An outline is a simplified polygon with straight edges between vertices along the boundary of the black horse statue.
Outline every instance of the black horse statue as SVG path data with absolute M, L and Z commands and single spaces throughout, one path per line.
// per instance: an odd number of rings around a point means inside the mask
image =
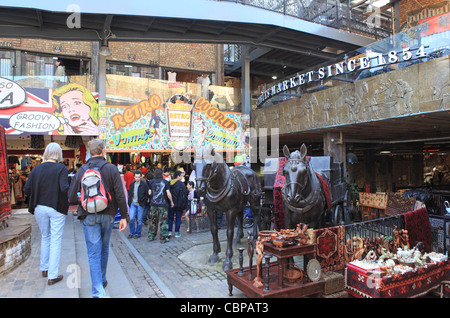
M 209 263 L 217 263 L 219 258 L 218 254 L 221 250 L 220 243 L 218 237 L 217 216 L 217 212 L 226 212 L 227 226 L 227 243 L 226 258 L 223 263 L 223 269 L 224 271 L 232 268 L 232 258 L 233 254 L 232 245 L 236 216 L 238 221 L 238 231 L 235 239 L 239 242 L 243 235 L 243 211 L 247 202 L 253 207 L 260 206 L 261 186 L 259 178 L 255 172 L 249 168 L 245 167 L 236 167 L 231 170 L 224 161 L 222 156 L 214 151 L 211 146 L 207 148 L 195 151 L 194 169 L 196 174 L 196 183 L 198 194 L 204 198 L 210 223 L 213 240 L 213 254 L 210 256 Z M 253 208 L 254 226 L 253 231 L 255 238 L 258 232 L 259 214 L 257 208 Z
M 323 215 L 326 210 L 327 206 L 326 198 L 319 179 L 306 156 L 307 150 L 305 144 L 302 144 L 300 151 L 296 150 L 291 154 L 286 144 L 283 149 L 283 153 L 287 160 L 286 164 L 283 170 L 283 174 L 285 178 L 284 184 L 281 190 L 283 201 L 284 215 L 285 225 L 287 229 L 294 229 L 299 222 L 305 224 L 310 228 L 318 228 L 322 226 L 323 222 Z

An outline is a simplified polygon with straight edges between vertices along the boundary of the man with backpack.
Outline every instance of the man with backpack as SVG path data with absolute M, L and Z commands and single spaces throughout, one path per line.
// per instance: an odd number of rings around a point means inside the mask
M 133 236 L 137 238 L 141 237 L 141 232 L 144 218 L 146 210 L 146 206 L 148 202 L 149 194 L 148 195 L 149 190 L 147 181 L 143 178 L 141 170 L 136 170 L 134 173 L 134 181 L 130 185 L 128 193 L 128 203 L 130 207 L 130 217 L 129 224 L 130 232 L 128 238 L 132 238 Z
M 72 205 L 78 203 L 77 215 L 82 224 L 87 248 L 92 286 L 92 297 L 99 298 L 105 297 L 105 288 L 107 284 L 106 276 L 106 272 L 109 253 L 109 244 L 115 217 L 119 208 L 121 217 L 119 228 L 120 232 L 124 231 L 127 225 L 126 221 L 128 209 L 120 175 L 117 167 L 105 160 L 105 146 L 103 141 L 99 139 L 94 139 L 88 142 L 88 146 L 91 156 L 87 163 L 78 170 L 72 182 L 69 192 L 69 200 Z M 80 197 L 78 200 L 78 193 L 80 193 Z

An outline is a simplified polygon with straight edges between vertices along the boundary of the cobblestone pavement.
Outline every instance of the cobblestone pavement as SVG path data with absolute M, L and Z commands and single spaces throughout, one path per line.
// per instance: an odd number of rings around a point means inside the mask
M 219 239 L 222 245 L 222 251 L 219 255 L 220 259 L 218 263 L 213 265 L 208 264 L 208 259 L 212 252 L 212 238 L 209 230 L 196 233 L 188 233 L 183 230 L 187 227 L 183 224 L 180 238 L 172 237 L 168 243 L 162 243 L 158 240 L 151 241 L 147 239 L 148 226 L 143 226 L 142 237 L 127 239 L 128 230 L 122 233 L 114 230 L 111 242 L 112 247 L 124 271 L 136 292 L 137 297 L 164 298 L 170 296 L 180 298 L 221 298 L 228 297 L 228 287 L 226 274 L 222 271 L 222 263 L 225 253 L 226 229 L 219 229 Z M 243 293 L 234 288 L 233 297 L 246 297 Z M 234 267 L 236 267 L 238 258 L 236 247 L 234 247 L 235 252 L 233 257 Z M 241 246 L 246 246 L 246 238 L 241 241 Z M 161 292 L 161 285 L 165 290 Z M 150 276 L 146 270 L 151 272 Z M 146 264 L 149 268 L 144 268 Z M 159 281 L 155 282 L 153 278 Z

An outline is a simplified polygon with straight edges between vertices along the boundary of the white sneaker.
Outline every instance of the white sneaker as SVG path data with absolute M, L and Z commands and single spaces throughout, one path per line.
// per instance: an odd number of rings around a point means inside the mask
M 175 233 L 175 238 L 181 237 L 180 233 Z
M 172 232 L 170 230 L 168 233 L 168 237 L 171 237 L 172 236 Z

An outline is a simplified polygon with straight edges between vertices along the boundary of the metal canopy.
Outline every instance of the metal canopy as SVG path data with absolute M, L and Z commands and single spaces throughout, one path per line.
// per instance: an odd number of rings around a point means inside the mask
M 33 3 L 25 0 L 10 7 L 0 7 L 0 34 L 4 37 L 41 38 L 64 41 L 95 41 L 182 42 L 237 44 L 249 45 L 254 49 L 266 50 L 264 54 L 259 54 L 251 59 L 250 71 L 253 76 L 270 77 L 274 75 L 281 77 L 336 58 L 340 53 L 350 51 L 373 42 L 370 38 L 263 9 L 225 2 L 209 1 L 166 1 L 164 5 L 132 0 L 128 2 L 127 10 L 114 1 L 105 5 L 101 10 L 98 2 L 89 6 L 87 1 L 81 1 L 79 17 L 81 28 L 69 28 L 67 23 L 72 13 L 64 10 L 68 4 L 59 4 Z M 226 75 L 241 76 L 240 64 L 225 68 Z M 169 3 L 176 3 L 177 7 L 171 7 Z M 95 9 L 103 13 L 93 13 Z

